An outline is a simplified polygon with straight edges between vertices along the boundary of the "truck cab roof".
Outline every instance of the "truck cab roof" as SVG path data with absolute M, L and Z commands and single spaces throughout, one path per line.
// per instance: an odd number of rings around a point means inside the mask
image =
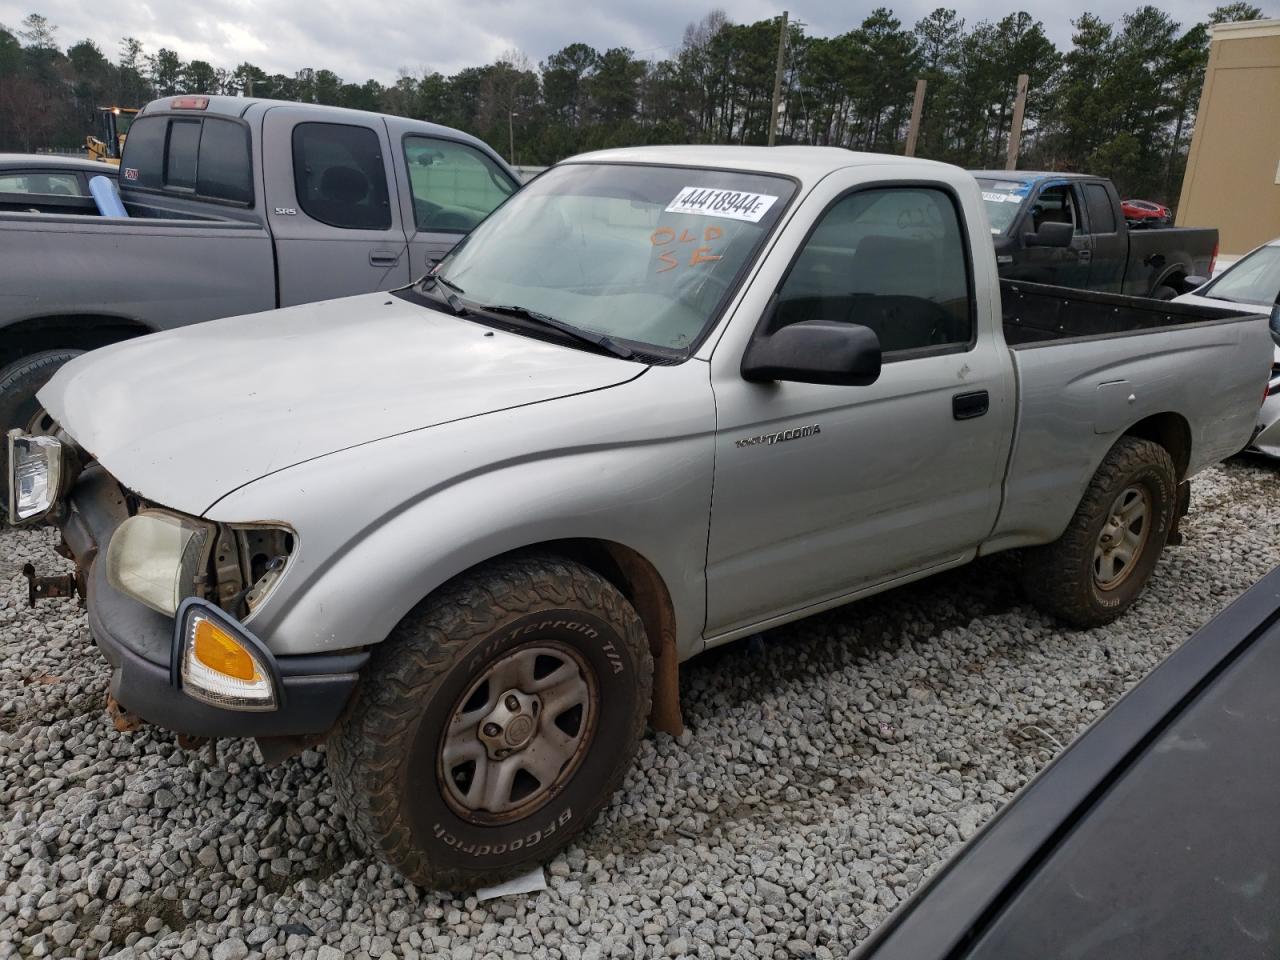
M 397 134 L 410 132 L 458 141 L 481 147 L 488 153 L 492 149 L 480 139 L 457 129 L 428 121 L 404 117 L 397 117 L 337 106 L 264 98 L 211 95 L 180 95 L 151 101 L 139 111 L 138 118 L 160 115 L 212 115 L 247 120 L 260 117 L 272 108 L 285 107 L 314 114 L 313 122 L 328 122 L 333 123 L 365 121 L 372 116 L 381 116 L 393 125 L 392 130 Z
M 760 147 L 756 146 L 671 145 L 618 148 L 580 154 L 563 162 L 568 163 L 600 163 L 645 164 L 715 168 L 794 177 L 810 185 L 835 170 L 856 166 L 891 165 L 910 170 L 939 172 L 958 169 L 951 165 L 935 161 L 884 154 L 859 152 L 836 147 L 803 146 Z
M 975 178 L 1011 181 L 1021 183 L 1033 183 L 1048 179 L 1057 180 L 1094 180 L 1102 178 L 1079 173 L 1051 171 L 1020 171 L 998 170 L 971 170 L 970 172 Z

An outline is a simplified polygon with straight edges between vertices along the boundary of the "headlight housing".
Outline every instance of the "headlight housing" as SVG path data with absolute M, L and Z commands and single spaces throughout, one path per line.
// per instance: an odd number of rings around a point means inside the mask
M 216 532 L 214 525 L 169 512 L 149 509 L 141 511 L 124 521 L 113 533 L 106 554 L 106 570 L 108 581 L 113 587 L 161 613 L 172 616 L 186 597 L 199 595 L 204 581 Z
M 296 534 L 281 524 L 234 525 L 220 524 L 145 505 L 115 529 L 107 548 L 105 560 L 108 581 L 114 588 L 161 613 L 173 616 L 186 598 L 197 597 L 212 601 L 232 616 L 248 621 L 276 588 L 284 574 L 295 547 Z
M 8 432 L 8 513 L 11 523 L 18 524 L 43 518 L 56 504 L 67 476 L 63 445 L 58 439 L 48 436 L 27 436 L 19 428 Z

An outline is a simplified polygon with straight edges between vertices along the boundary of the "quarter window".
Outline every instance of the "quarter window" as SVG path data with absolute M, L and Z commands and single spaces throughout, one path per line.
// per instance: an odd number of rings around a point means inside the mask
M 411 135 L 404 140 L 404 150 L 414 204 L 416 226 L 420 230 L 439 232 L 468 232 L 516 190 L 516 186 L 502 169 L 492 159 L 473 147 L 458 142 Z
M 1094 234 L 1102 234 L 1115 233 L 1117 228 L 1114 208 L 1105 187 L 1100 184 L 1085 184 L 1086 203 L 1089 214 L 1091 229 Z
M 368 230 L 387 230 L 392 224 L 383 158 L 378 134 L 366 127 L 327 123 L 302 123 L 295 126 L 292 142 L 295 186 L 298 203 L 306 214 L 316 220 L 334 227 Z
M 771 329 L 813 319 L 866 325 L 877 333 L 885 355 L 929 348 L 968 346 L 972 341 L 973 327 L 966 249 L 953 199 L 944 191 L 930 188 L 904 187 L 859 191 L 843 198 L 827 211 L 806 242 L 781 287 Z

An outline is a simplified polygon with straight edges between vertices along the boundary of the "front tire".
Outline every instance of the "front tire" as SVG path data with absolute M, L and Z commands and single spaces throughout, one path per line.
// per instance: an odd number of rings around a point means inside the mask
M 472 890 L 549 859 L 596 818 L 632 764 L 649 710 L 653 663 L 640 618 L 618 589 L 582 565 L 550 556 L 501 560 L 456 580 L 415 607 L 375 651 L 350 711 L 329 743 L 328 760 L 339 800 L 358 845 L 382 858 L 415 883 L 435 889 Z
M 1077 627 L 1086 628 L 1112 623 L 1130 607 L 1144 588 L 1164 548 L 1177 508 L 1176 468 L 1166 449 L 1151 441 L 1125 435 L 1111 448 L 1093 477 L 1067 529 L 1056 542 L 1026 551 L 1023 567 L 1023 590 L 1038 609 Z

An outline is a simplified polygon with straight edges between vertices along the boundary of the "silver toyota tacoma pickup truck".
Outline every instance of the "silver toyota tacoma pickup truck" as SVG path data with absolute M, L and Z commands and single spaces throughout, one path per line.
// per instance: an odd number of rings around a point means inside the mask
M 268 761 L 323 741 L 338 795 L 357 841 L 421 884 L 463 889 L 547 859 L 590 823 L 626 775 L 646 725 L 679 732 L 678 664 L 706 649 L 996 552 L 1023 547 L 1027 595 L 1042 609 L 1080 627 L 1111 622 L 1137 599 L 1186 508 L 1187 478 L 1248 443 L 1271 368 L 1266 318 L 1246 312 L 999 281 L 978 183 L 955 166 L 821 148 L 654 147 L 586 154 L 549 170 L 499 208 L 421 280 L 403 289 L 200 324 L 107 347 L 67 364 L 38 395 L 57 425 L 48 436 L 11 432 L 10 516 L 28 522 L 51 514 L 78 569 L 73 578 L 31 575 L 32 597 L 81 592 L 118 708 L 190 737 L 256 737 Z

